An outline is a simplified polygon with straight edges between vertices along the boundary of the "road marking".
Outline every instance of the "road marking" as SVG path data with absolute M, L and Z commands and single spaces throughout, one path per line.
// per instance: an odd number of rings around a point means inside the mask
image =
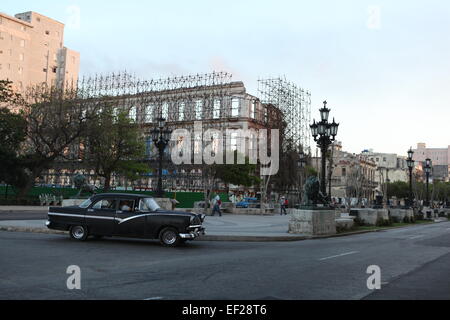
M 354 254 L 359 253 L 358 251 L 353 251 L 351 252 L 345 253 L 338 255 L 328 257 L 320 259 L 319 260 L 319 261 L 323 261 L 331 259 L 340 257 Z
M 416 236 L 408 238 L 410 240 L 419 239 L 417 238 L 422 238 L 425 236 L 423 235 L 419 235 L 417 236 Z
M 158 300 L 162 300 L 165 298 L 161 297 L 154 297 L 150 298 L 144 299 L 144 301 L 149 301 Z

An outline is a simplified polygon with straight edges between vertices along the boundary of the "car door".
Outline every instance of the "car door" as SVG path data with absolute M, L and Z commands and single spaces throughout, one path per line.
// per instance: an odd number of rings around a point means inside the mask
M 145 213 L 139 211 L 139 200 L 130 198 L 122 198 L 117 202 L 119 202 L 118 209 L 116 213 L 116 218 L 114 224 L 114 235 L 124 237 L 131 237 L 144 238 L 145 226 L 146 220 Z
M 112 236 L 114 228 L 114 221 L 116 214 L 118 202 L 115 198 L 105 198 L 104 199 L 100 199 L 91 205 L 88 209 L 85 218 L 86 223 L 90 234 L 95 235 Z

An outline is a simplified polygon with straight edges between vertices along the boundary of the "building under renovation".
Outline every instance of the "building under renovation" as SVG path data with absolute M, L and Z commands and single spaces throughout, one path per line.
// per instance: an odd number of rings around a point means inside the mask
M 141 160 L 149 162 L 151 168 L 156 168 L 158 153 L 151 139 L 151 132 L 156 126 L 159 118 L 166 118 L 168 130 L 186 129 L 194 133 L 194 124 L 201 123 L 203 132 L 209 129 L 217 129 L 225 134 L 226 130 L 253 129 L 257 131 L 261 129 L 280 129 L 282 143 L 290 143 L 298 148 L 309 149 L 309 130 L 311 102 L 311 94 L 284 79 L 259 80 L 258 96 L 248 94 L 243 82 L 233 81 L 230 73 L 218 72 L 208 74 L 184 76 L 148 81 L 138 79 L 125 73 L 82 79 L 78 85 L 81 99 L 109 99 L 113 108 L 126 110 L 140 128 L 146 141 L 146 159 Z M 170 160 L 170 149 L 166 153 L 163 175 L 164 175 L 164 189 L 175 191 L 203 191 L 202 165 L 188 165 L 174 166 Z M 71 176 L 77 173 L 83 173 L 90 178 L 90 183 L 100 185 L 101 181 L 96 177 L 94 172 L 87 167 L 82 168 L 83 157 L 76 146 L 73 151 L 74 157 L 71 166 L 64 162 L 56 169 L 51 171 L 45 179 L 45 183 L 67 185 L 72 184 Z M 114 177 L 111 185 L 118 188 L 133 187 L 148 190 L 156 189 L 157 178 L 154 170 L 131 184 L 118 175 Z M 248 137 L 232 136 L 231 140 L 223 138 L 224 150 L 235 149 L 241 139 L 248 139 Z M 258 146 L 247 140 L 246 153 L 250 152 Z M 197 143 L 191 143 L 192 148 L 202 148 Z M 172 142 L 170 147 L 174 147 L 176 142 Z M 191 139 L 199 138 L 191 135 Z

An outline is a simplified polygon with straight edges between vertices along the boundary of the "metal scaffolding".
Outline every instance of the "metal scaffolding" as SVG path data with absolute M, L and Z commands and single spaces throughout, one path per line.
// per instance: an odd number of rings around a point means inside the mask
M 300 151 L 300 147 L 304 150 L 310 150 L 310 135 L 311 109 L 311 93 L 299 87 L 295 84 L 286 80 L 286 78 L 274 78 L 270 79 L 262 79 L 258 81 L 258 94 L 262 103 L 267 104 L 272 104 L 282 112 L 284 123 L 284 132 L 283 147 L 285 150 L 288 143 L 292 143 L 295 149 Z
M 80 80 L 77 86 L 72 88 L 79 100 L 92 102 L 96 107 L 126 110 L 140 128 L 143 136 L 149 139 L 150 132 L 156 125 L 158 117 L 166 118 L 168 128 L 172 130 L 183 128 L 193 132 L 195 122 L 201 121 L 203 130 L 214 129 L 220 130 L 241 128 L 246 126 L 257 129 L 278 128 L 284 132 L 284 144 L 290 141 L 299 149 L 302 145 L 304 149 L 309 148 L 309 130 L 311 97 L 310 93 L 283 79 L 259 80 L 259 98 L 247 93 L 243 82 L 233 82 L 231 73 L 217 72 L 152 80 L 142 80 L 133 75 L 124 72 L 114 74 L 85 77 Z M 201 190 L 202 166 L 190 165 L 176 167 L 168 160 L 164 176 L 164 189 L 180 189 Z M 151 149 L 143 161 L 155 162 L 156 152 Z M 155 182 L 154 176 L 148 175 L 139 182 L 142 186 L 149 179 L 152 188 Z M 86 167 L 83 172 L 94 177 L 93 171 Z M 152 145 L 151 140 L 147 140 L 148 146 Z M 64 164 L 57 171 L 64 170 Z M 76 173 L 73 167 L 70 173 Z M 114 180 L 122 179 L 117 176 Z M 74 154 L 78 145 L 74 147 Z

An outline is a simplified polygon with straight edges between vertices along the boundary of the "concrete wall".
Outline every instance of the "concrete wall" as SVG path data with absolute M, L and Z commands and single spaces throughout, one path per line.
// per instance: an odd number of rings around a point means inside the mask
M 394 218 L 398 219 L 399 222 L 403 222 L 403 219 L 406 217 L 410 218 L 414 217 L 414 213 L 413 209 L 402 209 L 392 208 L 394 209 L 390 209 L 390 215 L 393 219 Z
M 351 215 L 357 217 L 365 224 L 373 226 L 377 226 L 376 225 L 379 219 L 388 220 L 389 220 L 389 213 L 387 209 L 373 209 L 365 208 L 363 209 L 351 209 L 350 212 Z
M 290 209 L 291 219 L 289 225 L 289 233 L 297 234 L 316 235 L 331 235 L 336 234 L 336 225 L 335 210 L 308 210 Z

